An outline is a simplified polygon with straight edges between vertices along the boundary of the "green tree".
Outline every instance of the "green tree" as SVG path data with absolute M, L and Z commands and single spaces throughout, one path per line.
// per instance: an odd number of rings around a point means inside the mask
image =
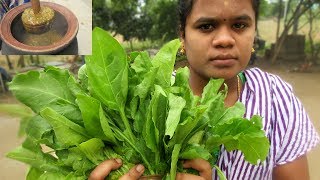
M 152 40 L 156 40 L 161 39 L 164 41 L 167 41 L 178 37 L 178 27 L 177 4 L 177 0 L 158 0 L 156 4 L 152 9 L 153 13 L 152 18 L 153 16 L 153 22 L 154 24 L 150 35 Z
M 131 41 L 134 37 L 140 40 L 144 40 L 147 38 L 152 25 L 152 20 L 148 14 L 146 4 L 148 0 L 142 1 L 144 0 L 94 0 L 93 3 L 93 27 L 98 26 L 103 28 L 113 33 L 114 36 L 118 34 L 122 35 L 125 41 Z
M 270 17 L 270 9 L 271 5 L 265 0 L 261 0 L 260 3 L 259 11 L 259 15 L 261 18 L 265 18 Z
M 259 16 L 262 18 L 270 18 L 274 17 L 274 18 L 278 17 L 279 13 L 282 18 L 284 15 L 284 11 L 283 7 L 281 7 L 281 11 L 279 11 L 281 4 L 279 1 L 275 2 L 269 2 L 266 0 L 261 0 L 260 3 Z
M 107 30 L 113 33 L 113 36 L 120 34 L 122 35 L 125 41 L 131 41 L 135 38 L 141 40 L 146 40 L 146 39 L 167 41 L 178 37 L 177 31 L 178 27 L 177 26 L 178 22 L 177 15 L 177 0 L 95 0 L 93 3 L 93 27 L 97 26 Z
M 290 29 L 292 29 L 295 24 L 300 17 L 307 11 L 314 6 L 319 5 L 320 0 L 290 0 L 286 3 L 288 3 L 288 7 L 291 7 L 291 5 L 297 4 L 293 10 L 293 11 L 287 13 L 284 25 L 284 27 L 279 37 L 278 36 L 275 45 L 275 50 L 272 56 L 271 62 L 274 63 L 276 60 L 280 52 L 280 50 L 283 44 L 285 39 L 289 33 Z
M 100 27 L 104 29 L 109 29 L 110 27 L 111 14 L 109 13 L 111 12 L 108 6 L 107 5 L 107 1 L 105 0 L 94 0 L 92 4 L 93 8 L 92 14 L 93 16 L 93 27 Z
M 315 40 L 314 37 L 317 33 L 318 30 L 319 32 L 319 27 L 315 27 L 316 19 L 319 19 L 320 15 L 320 7 L 318 6 L 314 7 L 316 8 L 311 8 L 308 10 L 307 17 L 309 26 L 308 37 L 309 43 L 308 41 L 307 46 L 309 46 L 310 54 L 309 61 L 314 64 L 317 64 L 317 60 L 319 55 L 320 55 L 320 42 Z

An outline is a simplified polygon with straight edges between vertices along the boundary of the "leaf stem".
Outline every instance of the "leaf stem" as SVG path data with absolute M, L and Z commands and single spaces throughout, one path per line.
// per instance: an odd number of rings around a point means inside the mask
M 152 167 L 145 156 L 144 155 L 134 144 L 134 143 L 131 142 L 130 139 L 129 139 L 121 132 L 117 129 L 114 129 L 115 132 L 119 134 L 118 135 L 122 137 L 135 151 L 139 153 L 142 158 L 143 161 L 149 170 L 151 174 L 155 174 L 152 168 Z
M 119 131 L 118 129 L 116 130 L 119 135 L 124 138 L 131 147 L 137 152 L 141 155 L 143 161 L 149 170 L 151 174 L 154 174 L 154 170 L 153 172 L 152 167 L 145 156 L 144 155 L 132 142 L 134 142 L 136 138 L 135 137 L 132 131 L 131 127 L 127 118 L 124 111 L 124 108 L 121 108 L 120 110 L 120 114 L 121 118 L 124 123 L 126 129 L 129 133 L 129 138 Z
M 157 151 L 155 153 L 155 164 L 158 165 L 159 165 L 160 161 L 160 153 L 161 152 Z M 156 174 L 158 174 L 157 168 L 156 170 L 155 168 Z M 158 148 L 159 150 L 159 145 Z
M 220 168 L 216 165 L 214 165 L 214 167 L 217 171 L 218 177 L 222 180 L 227 180 L 226 176 L 224 174 Z
M 135 137 L 132 131 L 131 127 L 127 118 L 124 111 L 124 108 L 121 108 L 120 111 L 120 115 L 123 122 L 127 131 L 129 132 L 129 134 L 131 141 L 134 141 L 135 139 Z

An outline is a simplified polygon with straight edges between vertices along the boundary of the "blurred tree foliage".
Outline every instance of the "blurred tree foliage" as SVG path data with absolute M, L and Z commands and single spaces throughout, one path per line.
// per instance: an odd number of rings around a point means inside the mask
M 152 18 L 154 25 L 153 25 L 150 33 L 150 37 L 152 40 L 156 40 L 160 39 L 164 41 L 167 41 L 178 37 L 178 21 L 177 0 L 158 0 L 155 6 L 153 6 L 152 17 L 154 18 Z
M 177 16 L 176 12 L 177 0 L 93 0 L 93 27 L 97 26 L 103 28 L 112 32 L 114 36 L 118 34 L 123 35 L 125 41 L 129 41 L 133 38 L 136 38 L 140 40 L 144 40 L 148 39 L 155 40 L 161 40 L 166 41 L 177 37 Z
M 267 0 L 261 0 L 260 3 L 259 15 L 261 18 L 265 18 L 276 17 L 279 11 L 279 7 L 280 5 L 279 1 L 275 2 L 268 3 Z
M 92 4 L 93 12 L 92 10 L 93 22 L 93 27 L 100 27 L 104 29 L 109 29 L 110 26 L 111 16 L 110 10 L 108 6 L 107 5 L 107 1 L 105 0 L 94 0 Z

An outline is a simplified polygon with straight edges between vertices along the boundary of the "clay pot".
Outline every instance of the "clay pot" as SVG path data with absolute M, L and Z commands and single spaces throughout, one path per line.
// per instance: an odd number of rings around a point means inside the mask
M 147 175 L 140 177 L 140 179 L 138 180 L 161 180 L 162 178 L 162 176 L 160 175 Z
M 31 3 L 24 4 L 16 7 L 10 10 L 3 18 L 0 25 L 0 36 L 4 43 L 15 50 L 20 52 L 16 54 L 56 54 L 61 51 L 69 45 L 76 37 L 79 28 L 78 21 L 76 17 L 70 10 L 65 7 L 61 5 L 49 2 L 42 2 L 41 5 L 49 7 L 55 11 L 55 16 L 54 21 L 51 28 L 61 35 L 61 39 L 49 45 L 29 45 L 24 43 L 21 39 L 23 33 L 27 33 L 23 27 L 21 19 L 21 15 L 25 9 L 31 7 Z

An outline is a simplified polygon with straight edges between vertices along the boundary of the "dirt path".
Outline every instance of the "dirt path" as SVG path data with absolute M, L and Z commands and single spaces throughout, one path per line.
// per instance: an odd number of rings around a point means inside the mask
M 9 159 L 5 157 L 5 154 L 9 151 L 20 145 L 23 141 L 23 139 L 17 137 L 17 133 L 19 128 L 19 119 L 6 116 L 2 114 L 0 114 L 0 145 L 1 143 L 0 150 L 0 179 L 3 180 L 21 180 L 25 179 L 26 173 L 28 166 L 20 162 Z
M 304 105 L 309 115 L 318 131 L 320 133 L 320 85 L 319 81 L 320 77 L 320 70 L 312 73 L 303 73 L 289 72 L 288 66 L 273 66 L 266 64 L 259 63 L 258 65 L 260 68 L 278 75 L 292 85 L 295 93 Z M 5 116 L 0 114 L 0 159 L 0 180 L 9 180 L 14 179 L 16 180 L 25 179 L 25 173 L 27 169 L 27 166 L 19 162 L 5 158 L 4 154 L 18 146 L 23 140 L 16 137 L 19 125 L 18 119 Z M 319 169 L 320 165 L 320 145 L 317 148 L 313 150 L 308 154 L 309 166 L 310 170 L 311 180 L 320 180 L 320 173 Z M 0 102 L 12 103 L 14 100 L 8 96 L 0 96 Z

